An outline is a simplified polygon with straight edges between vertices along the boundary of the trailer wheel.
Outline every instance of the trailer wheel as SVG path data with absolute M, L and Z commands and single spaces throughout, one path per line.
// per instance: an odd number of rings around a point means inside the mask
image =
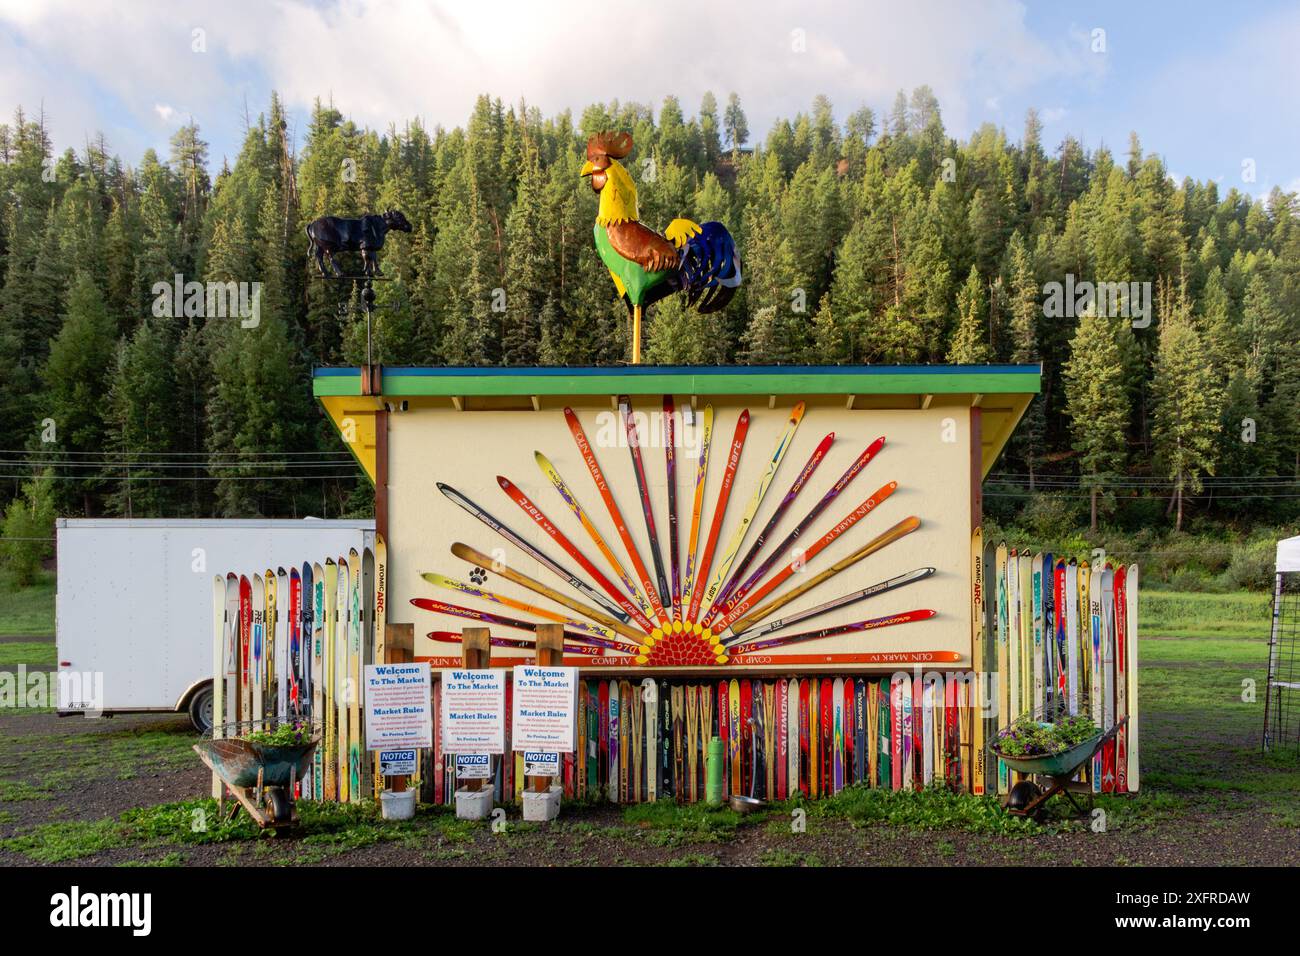
M 188 711 L 191 723 L 200 734 L 207 734 L 213 729 L 213 708 L 214 698 L 212 685 L 208 684 L 198 690 L 190 700 Z

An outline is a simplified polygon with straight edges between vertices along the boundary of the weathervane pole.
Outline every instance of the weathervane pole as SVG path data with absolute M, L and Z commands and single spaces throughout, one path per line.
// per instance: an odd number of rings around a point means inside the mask
M 636 365 L 641 363 L 641 342 L 642 320 L 642 306 L 638 304 L 633 306 L 632 364 Z

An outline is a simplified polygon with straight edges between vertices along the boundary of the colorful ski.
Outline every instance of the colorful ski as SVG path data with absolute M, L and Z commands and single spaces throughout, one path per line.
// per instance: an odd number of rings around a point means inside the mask
M 662 626 L 665 622 L 662 606 L 657 611 L 642 593 L 635 579 L 628 573 L 590 517 L 554 466 L 542 452 L 536 451 L 535 457 L 540 469 L 552 483 L 571 512 L 578 520 L 630 595 L 636 602 L 645 616 L 657 618 Z
M 619 535 L 631 562 L 640 579 L 641 587 L 651 603 L 655 616 L 663 627 L 670 626 L 671 621 L 658 596 L 657 592 L 620 511 L 580 422 L 571 408 L 565 407 L 564 412 L 567 425 Z
M 750 418 L 748 408 L 741 412 L 737 421 L 725 468 L 722 485 L 719 490 L 706 543 L 697 568 L 686 622 L 698 633 L 704 631 L 699 617 L 705 588 L 712 562 L 714 552 L 724 519 L 728 502 L 748 430 Z
M 350 549 L 348 566 L 350 575 L 348 601 L 350 623 L 348 689 L 348 744 L 349 800 L 354 803 L 360 802 L 362 797 L 361 781 L 362 776 L 361 687 L 362 650 L 362 622 L 361 557 L 355 549 Z
M 1127 627 L 1126 588 L 1126 568 L 1122 564 L 1114 571 L 1114 600 L 1116 629 L 1115 678 L 1116 701 L 1115 706 L 1115 719 L 1117 724 L 1123 721 L 1127 714 L 1126 636 Z M 1126 728 L 1122 727 L 1116 732 L 1115 743 L 1116 771 L 1115 792 L 1127 793 L 1127 743 Z
M 672 594 L 668 584 L 649 492 L 640 446 L 638 431 L 633 415 L 629 396 L 623 395 L 618 398 L 620 416 L 623 421 L 644 519 L 661 602 L 666 609 L 672 607 Z
M 561 565 L 507 526 L 502 523 L 451 486 L 439 482 L 435 485 L 447 498 L 475 517 L 505 539 L 536 560 L 619 621 L 626 623 L 631 616 L 619 606 L 580 578 L 569 572 Z
M 712 435 L 713 421 L 713 410 L 711 405 L 706 405 L 702 414 L 700 429 L 700 443 L 692 508 L 692 515 L 687 548 L 687 559 L 682 593 L 684 604 L 693 592 L 702 512 Z
M 845 733 L 844 678 L 835 678 L 833 685 L 833 778 L 832 782 L 833 792 L 838 793 L 845 787 Z
M 735 565 L 726 583 L 712 603 L 715 607 L 725 601 L 763 547 L 772 532 L 825 457 L 834 439 L 834 432 L 827 434 L 814 450 L 803 468 L 745 554 Z
M 705 593 L 704 600 L 709 610 L 705 617 L 704 628 L 708 628 L 715 616 L 713 609 L 722 597 L 720 593 L 729 580 L 728 575 L 762 502 L 791 443 L 806 408 L 805 403 L 801 401 L 794 408 L 768 462 L 767 466 L 741 516 L 741 520 L 728 543 L 719 556 L 717 567 Z
M 798 703 L 797 714 L 799 731 L 798 735 L 799 773 L 794 782 L 805 797 L 814 796 L 815 775 L 812 770 L 813 760 L 811 717 L 812 707 L 810 683 L 805 677 L 798 681 Z
M 742 615 L 788 579 L 791 575 L 802 572 L 816 555 L 842 536 L 892 494 L 897 487 L 897 482 L 891 481 L 877 490 L 824 535 L 806 549 L 799 549 L 784 568 L 763 584 L 754 588 L 749 581 L 737 587 L 719 610 L 719 617 L 714 619 L 716 633 L 720 633 Z
M 573 543 L 565 534 L 556 527 L 542 511 L 507 478 L 497 475 L 497 482 L 505 494 L 543 531 L 577 562 L 580 568 L 588 574 L 609 597 L 617 611 L 616 616 L 621 620 L 632 619 L 648 633 L 654 630 L 655 626 L 625 594 L 616 587 Z M 611 602 L 603 601 L 598 604 L 608 610 Z M 584 593 L 595 594 L 599 592 L 585 590 L 589 587 L 583 582 Z
M 836 745 L 834 721 L 835 704 L 838 698 L 834 692 L 834 682 L 832 678 L 826 677 L 820 681 L 819 692 L 820 732 L 819 741 L 821 746 L 819 751 L 820 791 L 823 796 L 830 795 L 834 792 L 834 768 Z
M 746 728 L 742 721 L 740 684 L 734 678 L 729 682 L 727 691 L 730 730 L 731 786 L 731 793 L 745 795 L 743 783 L 743 749 L 746 733 Z
M 790 753 L 789 722 L 790 710 L 789 679 L 782 678 L 776 682 L 775 714 L 776 718 L 776 755 L 775 800 L 786 800 L 789 796 L 788 784 L 790 777 Z
M 985 789 L 985 757 L 983 743 L 983 700 L 981 695 L 986 661 L 986 586 L 982 528 L 976 527 L 972 533 L 971 552 L 972 598 L 972 683 L 968 685 L 969 703 L 971 714 L 971 793 L 982 795 Z
M 665 423 L 665 463 L 667 487 L 668 511 L 667 523 L 668 527 L 669 566 L 671 597 L 671 615 L 675 621 L 681 620 L 682 602 L 678 519 L 676 469 L 676 413 L 673 396 L 665 395 L 663 399 L 663 412 Z
M 793 554 L 792 545 L 813 523 L 820 514 L 827 508 L 883 447 L 886 439 L 882 436 L 865 449 L 859 456 L 795 527 L 776 547 L 770 556 L 761 562 L 743 583 L 733 588 L 727 597 L 730 604 L 738 589 L 743 592 L 750 589 L 779 561 Z
M 739 645 L 732 650 L 737 655 L 753 653 L 767 649 L 847 634 L 867 631 L 895 625 L 927 620 L 935 616 L 936 611 L 928 609 L 917 609 L 896 614 L 847 624 L 831 626 L 823 629 L 791 635 L 786 635 Z
M 622 731 L 621 726 L 622 718 L 619 682 L 611 679 L 608 683 L 608 746 L 609 750 L 608 779 L 608 798 L 613 802 L 618 803 L 622 802 L 621 775 L 620 761 L 623 756 L 621 750 Z
M 734 633 L 741 633 L 786 605 L 848 568 L 919 528 L 921 523 L 919 518 L 913 515 L 903 519 L 850 554 L 781 595 L 754 610 L 753 605 L 775 587 L 776 577 L 765 584 L 752 595 L 745 598 L 721 621 L 721 627 L 732 627 Z M 782 580 L 803 566 L 802 561 L 797 558 L 781 573 Z M 821 540 L 826 543 L 843 532 L 843 522 Z M 864 505 L 868 511 L 881 499 L 869 499 Z M 896 482 L 887 487 L 891 493 Z
M 879 595 L 927 578 L 935 573 L 935 567 L 923 567 L 894 577 L 816 606 L 767 623 L 750 630 L 731 635 L 721 641 L 724 646 L 754 640 L 762 636 Z
M 1127 746 L 1127 783 L 1129 792 L 1137 792 L 1140 788 L 1139 742 L 1138 609 L 1139 566 L 1131 563 L 1126 570 L 1125 587 L 1125 605 L 1117 610 L 1126 615 L 1125 633 L 1127 642 L 1126 657 L 1127 707 L 1129 722 L 1126 728 Z
M 421 578 L 435 585 L 538 616 L 550 621 L 563 624 L 575 631 L 582 631 L 605 637 L 611 640 L 618 640 L 616 633 L 610 628 L 558 614 L 547 609 L 498 594 L 488 590 L 435 573 L 422 573 Z
M 800 712 L 800 681 L 793 677 L 788 680 L 786 687 L 787 698 L 784 718 L 788 762 L 785 785 L 784 798 L 788 799 L 794 797 L 800 790 L 801 759 Z

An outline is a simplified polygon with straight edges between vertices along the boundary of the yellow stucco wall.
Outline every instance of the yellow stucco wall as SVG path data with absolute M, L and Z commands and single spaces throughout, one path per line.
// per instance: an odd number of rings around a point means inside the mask
M 781 611 L 784 615 L 924 565 L 939 569 L 931 578 L 796 626 L 796 632 L 923 607 L 939 612 L 932 620 L 775 649 L 771 655 L 925 650 L 958 652 L 970 664 L 970 410 L 968 397 L 936 398 L 927 409 L 848 409 L 842 399 L 811 404 L 759 512 L 745 547 L 770 515 L 818 443 L 831 430 L 837 435 L 827 456 L 774 533 L 773 543 L 781 539 L 873 439 L 885 434 L 886 446 L 800 540 L 807 546 L 890 479 L 900 483 L 895 494 L 809 563 L 808 573 L 817 573 L 909 514 L 921 517 L 921 528 L 821 585 Z M 594 545 L 535 463 L 534 450 L 547 454 L 621 560 L 630 568 L 611 521 L 566 426 L 561 409 L 472 411 L 414 406 L 390 416 L 390 622 L 414 622 L 416 656 L 456 654 L 449 645 L 430 642 L 423 635 L 434 629 L 459 631 L 473 623 L 416 609 L 408 599 L 423 596 L 521 617 L 526 615 L 431 586 L 419 574 L 432 570 L 466 581 L 471 568 L 448 551 L 457 540 L 489 553 L 500 546 L 515 569 L 582 599 L 551 573 L 445 498 L 434 486 L 438 480 L 452 485 L 568 567 L 577 565 L 498 488 L 496 475 L 509 477 L 606 575 L 613 577 Z M 750 408 L 751 425 L 718 547 L 725 546 L 765 468 L 793 403 L 698 397 L 697 408 L 713 402 L 715 419 L 700 545 L 706 536 L 736 421 L 743 407 Z M 630 456 L 625 445 L 604 446 L 601 435 L 623 436 L 608 399 L 576 408 L 647 566 L 653 572 Z M 663 446 L 642 431 L 643 452 L 666 564 L 667 560 L 667 496 Z M 684 569 L 696 460 L 682 449 L 677 457 L 679 524 Z M 494 591 L 562 611 L 559 607 L 493 574 L 485 585 Z M 658 403 L 639 401 L 636 407 L 658 422 Z M 526 633 L 493 629 L 494 635 L 524 637 Z M 855 669 L 835 662 L 827 670 Z M 800 663 L 800 672 L 819 669 Z

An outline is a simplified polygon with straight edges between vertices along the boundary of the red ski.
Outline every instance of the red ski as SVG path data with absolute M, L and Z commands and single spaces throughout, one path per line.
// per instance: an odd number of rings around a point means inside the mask
M 593 449 L 578 418 L 571 408 L 565 407 L 564 412 L 567 425 L 627 552 L 635 572 L 660 624 L 666 628 L 671 623 L 648 573 L 597 460 Z
M 509 498 L 579 564 L 582 569 L 614 600 L 623 611 L 649 634 L 656 627 L 627 596 L 604 575 L 595 566 L 573 543 L 563 532 L 558 529 L 536 505 L 505 477 L 498 475 L 496 481 Z
M 676 463 L 675 440 L 676 434 L 675 407 L 672 395 L 665 395 L 663 401 L 663 411 L 665 423 L 665 456 L 668 504 L 669 561 L 672 613 L 675 620 L 680 620 L 682 598 L 679 562 L 680 552 L 678 536 L 678 522 L 676 484 Z
M 799 689 L 798 742 L 800 757 L 800 775 L 796 784 L 805 797 L 813 795 L 811 786 L 812 776 L 810 771 L 812 754 L 810 720 L 811 706 L 809 680 L 801 678 L 798 682 Z
M 820 722 L 820 747 L 818 760 L 820 779 L 820 792 L 825 795 L 833 794 L 834 715 L 834 681 L 830 677 L 821 679 L 819 696 Z
M 891 481 L 879 489 L 805 551 L 794 556 L 787 566 L 750 594 L 749 589 L 754 581 L 753 577 L 735 591 L 724 607 L 722 619 L 715 624 L 715 633 L 720 633 L 791 576 L 803 569 L 814 556 L 845 534 L 852 526 L 892 494 L 897 487 L 897 481 Z
M 475 620 L 485 624 L 520 630 L 534 631 L 538 625 L 532 622 L 525 621 L 427 598 L 412 598 L 409 602 L 416 607 L 426 611 Z M 566 629 L 563 633 L 565 638 L 587 645 L 615 650 L 625 653 L 636 653 L 641 649 L 620 637 L 617 642 Z
M 733 649 L 733 654 L 748 654 L 771 648 L 836 636 L 849 633 L 862 632 L 889 626 L 927 620 L 935 616 L 936 611 L 928 609 L 918 609 L 901 613 L 842 625 L 837 625 L 813 631 L 750 642 L 739 645 Z
M 789 753 L 790 742 L 789 733 L 789 680 L 782 678 L 777 683 L 776 717 L 777 721 L 777 756 L 776 779 L 776 798 L 781 801 L 789 797 L 788 783 Z
M 695 573 L 695 584 L 686 620 L 695 626 L 697 633 L 704 628 L 697 620 L 717 542 L 725 516 L 726 508 L 746 438 L 750 418 L 749 411 L 745 408 L 739 417 L 734 434 L 705 547 L 699 566 Z
M 736 591 L 743 593 L 754 586 L 773 566 L 787 554 L 790 547 L 813 523 L 816 519 L 838 496 L 872 459 L 884 445 L 886 439 L 882 436 L 866 448 L 832 487 L 813 507 L 788 535 L 777 545 L 773 553 L 759 565 L 741 585 L 732 588 L 733 596 Z M 722 609 L 723 601 L 715 601 L 714 608 Z
M 650 498 L 643 461 L 641 456 L 639 437 L 632 411 L 630 397 L 625 395 L 618 398 L 620 415 L 623 420 L 648 536 L 651 555 L 656 574 L 659 594 L 663 606 L 670 607 L 672 603 L 671 593 L 668 585 Z
M 826 455 L 834 439 L 834 432 L 830 432 L 818 445 L 787 493 L 781 500 L 747 552 L 740 558 L 713 604 L 713 608 L 720 608 L 729 596 L 749 565 L 761 550 L 767 539 Z

